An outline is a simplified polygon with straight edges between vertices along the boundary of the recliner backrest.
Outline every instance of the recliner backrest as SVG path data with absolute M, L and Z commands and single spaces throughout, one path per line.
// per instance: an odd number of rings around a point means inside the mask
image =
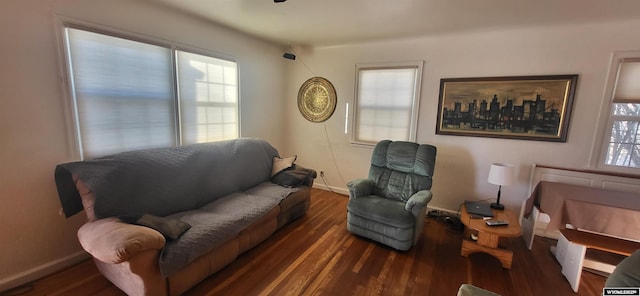
M 410 142 L 383 140 L 378 143 L 374 149 L 371 160 L 371 165 L 368 178 L 373 180 L 375 184 L 374 194 L 380 196 L 406 201 L 414 194 L 419 191 L 431 188 L 437 150 L 435 146 Z

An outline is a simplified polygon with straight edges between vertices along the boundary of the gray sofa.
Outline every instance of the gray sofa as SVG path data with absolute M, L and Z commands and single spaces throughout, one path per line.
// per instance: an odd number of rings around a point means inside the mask
M 237 256 L 259 244 L 284 225 L 303 215 L 309 207 L 310 193 L 315 171 L 299 169 L 301 186 L 287 187 L 272 183 L 272 168 L 279 159 L 277 150 L 264 140 L 254 139 L 239 139 L 228 141 L 126 152 L 88 161 L 67 163 L 56 166 L 56 182 L 61 203 L 67 217 L 84 210 L 89 221 L 78 230 L 78 238 L 83 248 L 92 255 L 98 268 L 104 276 L 129 295 L 180 295 L 201 281 L 235 260 Z

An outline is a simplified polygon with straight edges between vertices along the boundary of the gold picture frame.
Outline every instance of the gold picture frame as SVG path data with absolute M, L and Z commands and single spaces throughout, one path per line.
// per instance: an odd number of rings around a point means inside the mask
M 470 78 L 451 78 L 441 79 L 436 130 L 436 134 L 445 135 L 468 136 L 560 142 L 566 142 L 571 112 L 578 78 L 577 74 L 567 75 L 526 76 L 500 77 Z

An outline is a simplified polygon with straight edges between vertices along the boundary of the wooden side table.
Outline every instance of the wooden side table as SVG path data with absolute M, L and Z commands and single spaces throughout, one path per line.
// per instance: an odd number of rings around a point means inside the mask
M 461 222 L 469 229 L 476 230 L 478 238 L 475 242 L 468 239 L 463 239 L 461 253 L 461 255 L 467 257 L 470 253 L 481 252 L 489 254 L 497 258 L 505 269 L 510 269 L 512 264 L 513 252 L 509 250 L 500 248 L 498 245 L 500 237 L 516 237 L 521 235 L 521 229 L 516 214 L 508 210 L 497 210 L 493 209 L 493 219 L 509 221 L 509 225 L 505 226 L 490 226 L 486 225 L 484 220 L 480 218 L 472 218 L 468 213 L 464 204 L 461 210 Z

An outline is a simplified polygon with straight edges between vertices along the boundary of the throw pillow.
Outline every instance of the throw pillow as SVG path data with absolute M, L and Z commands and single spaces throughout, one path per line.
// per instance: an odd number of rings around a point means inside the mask
M 292 167 L 284 170 L 280 172 L 271 178 L 271 182 L 285 187 L 296 187 L 302 185 L 306 183 L 310 185 L 312 181 L 316 176 L 315 170 L 305 168 L 297 165 L 293 165 Z
M 177 219 L 165 217 L 160 217 L 147 214 L 141 215 L 124 215 L 117 218 L 126 223 L 139 225 L 148 227 L 156 230 L 162 234 L 169 239 L 175 240 L 186 231 L 191 228 L 191 225 L 187 223 Z
M 273 160 L 272 170 L 271 177 L 275 176 L 275 175 L 284 170 L 293 166 L 293 164 L 297 158 L 297 155 L 293 155 L 295 156 L 284 158 L 274 157 Z

